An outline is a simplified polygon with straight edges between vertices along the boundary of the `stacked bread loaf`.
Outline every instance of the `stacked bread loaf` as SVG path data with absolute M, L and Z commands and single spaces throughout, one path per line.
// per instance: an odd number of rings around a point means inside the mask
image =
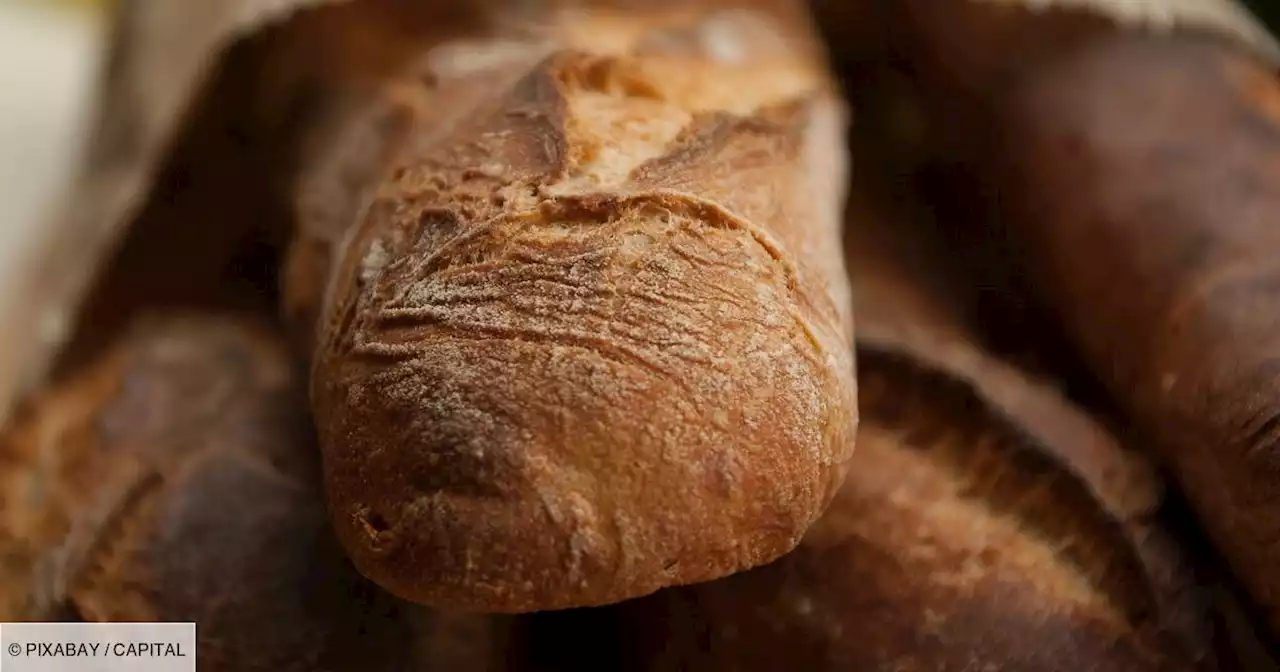
M 1280 178 L 1266 161 L 1280 110 L 1271 39 L 1231 2 L 1058 3 L 1050 10 L 1012 1 L 554 0 L 274 2 L 224 1 L 203 7 L 210 67 L 155 100 L 133 161 L 107 161 L 128 105 L 112 101 L 98 144 L 83 189 L 98 204 L 138 192 L 136 206 L 101 210 L 89 267 L 20 303 L 66 317 L 67 333 L 11 341 L 31 365 L 0 388 L 22 392 L 0 441 L 0 620 L 197 621 L 200 669 L 233 670 L 1204 670 L 1268 669 L 1279 604 L 1268 533 L 1272 399 L 1267 353 L 1267 192 Z M 117 84 L 146 78 L 142 25 L 175 25 L 145 2 L 122 8 Z M 92 216 L 74 209 L 54 228 L 63 250 Z

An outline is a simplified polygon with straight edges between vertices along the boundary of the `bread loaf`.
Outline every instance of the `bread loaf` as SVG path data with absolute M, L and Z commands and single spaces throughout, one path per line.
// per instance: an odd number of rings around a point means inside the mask
M 850 221 L 850 266 L 859 318 L 858 350 L 861 423 L 849 476 L 833 504 L 796 550 L 773 564 L 718 581 L 671 590 L 617 608 L 615 617 L 630 659 L 647 670 L 1217 670 L 1207 598 L 1158 511 L 1163 492 L 1153 469 L 1051 388 L 988 356 L 964 335 L 963 305 L 944 285 L 921 280 L 943 267 L 924 242 L 901 234 L 910 227 L 875 211 L 856 209 Z
M 21 411 L 17 424 L 4 436 L 0 487 L 0 616 L 3 620 L 196 621 L 200 670 L 215 670 L 488 669 L 498 644 L 482 640 L 459 655 L 456 624 L 469 620 L 474 628 L 500 636 L 497 624 L 478 617 L 441 617 L 391 598 L 358 575 L 346 560 L 330 530 L 320 487 L 319 466 L 299 381 L 279 343 L 265 331 L 229 319 L 210 316 L 156 320 L 134 328 L 99 361 Z
M 613 602 L 671 585 L 711 579 L 772 560 L 792 548 L 828 503 L 843 475 L 856 420 L 848 290 L 837 245 L 844 178 L 843 113 L 801 3 L 777 0 L 729 12 L 710 2 L 643 10 L 631 2 L 591 11 L 566 6 L 501 39 L 455 40 L 428 52 L 426 75 L 387 94 L 420 115 L 415 127 L 397 140 L 396 168 L 375 177 L 357 218 L 317 217 L 299 233 L 313 255 L 287 293 L 301 306 L 319 306 L 311 393 L 324 455 L 326 485 L 337 534 L 361 571 L 399 596 L 436 606 L 511 612 Z
M 1197 40 L 1133 40 L 1110 43 L 1045 71 L 1002 105 L 1001 120 L 1019 148 L 1009 153 L 1008 188 L 1025 190 L 1017 211 L 1042 213 L 1017 219 L 1015 227 L 1044 294 L 1098 374 L 1158 447 L 1199 513 L 1202 523 L 1269 614 L 1272 629 L 1280 633 L 1280 550 L 1272 541 L 1280 531 L 1280 513 L 1273 508 L 1280 486 L 1274 418 L 1280 417 L 1280 388 L 1272 355 L 1280 339 L 1280 323 L 1273 317 L 1280 298 L 1269 295 L 1280 247 L 1274 224 L 1280 201 L 1280 180 L 1275 161 L 1280 155 L 1280 84 L 1273 70 L 1230 48 Z M 1141 131 L 1119 121 L 1142 114 Z M 1068 100 L 1089 101 L 1066 110 Z
M 989 42 L 960 43 L 952 33 L 957 21 L 919 11 L 900 48 L 933 95 L 975 101 L 967 114 L 939 117 L 937 126 L 981 144 L 953 143 L 983 183 L 998 226 L 986 234 L 1013 242 L 1014 275 L 1023 275 L 1126 415 L 1141 429 L 1185 492 L 1209 536 L 1268 614 L 1273 632 L 1280 632 L 1280 517 L 1273 505 L 1280 488 L 1274 420 L 1280 412 L 1280 391 L 1273 356 L 1280 328 L 1273 314 L 1280 301 L 1270 295 L 1280 243 L 1273 221 L 1280 210 L 1280 85 L 1273 62 L 1258 57 L 1272 52 L 1187 30 L 1155 34 L 1108 25 L 1081 31 L 1073 42 L 1038 48 L 1035 58 L 1021 58 L 1025 50 L 988 50 Z M 1061 16 L 960 2 L 968 8 L 966 23 L 998 23 L 1027 43 L 1061 32 Z

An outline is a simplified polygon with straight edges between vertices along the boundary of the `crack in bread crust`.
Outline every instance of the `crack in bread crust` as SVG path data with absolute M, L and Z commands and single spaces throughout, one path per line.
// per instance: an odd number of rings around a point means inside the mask
M 702 11 L 664 23 L 663 12 L 627 12 L 652 28 L 596 51 L 577 29 L 601 16 L 570 11 L 545 30 L 562 37 L 558 49 L 505 82 L 466 79 L 437 87 L 431 95 L 448 100 L 450 85 L 471 91 L 471 109 L 444 133 L 431 134 L 431 114 L 422 123 L 426 137 L 411 141 L 340 248 L 313 364 L 312 397 L 325 455 L 327 485 L 339 535 L 361 569 L 398 595 L 439 606 L 511 611 L 602 603 L 754 566 L 790 549 L 826 505 L 843 475 L 856 420 L 849 294 L 839 253 L 839 205 L 844 193 L 843 114 L 821 60 L 787 40 L 808 40 L 771 14 Z M 738 40 L 759 30 L 783 31 L 776 40 Z

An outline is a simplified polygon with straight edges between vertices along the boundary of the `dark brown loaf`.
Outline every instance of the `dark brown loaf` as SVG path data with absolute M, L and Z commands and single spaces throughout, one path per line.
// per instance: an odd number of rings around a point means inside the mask
M 362 572 L 402 597 L 434 605 L 495 611 L 521 611 L 607 603 L 756 566 L 789 551 L 830 500 L 842 476 L 855 424 L 851 316 L 837 238 L 844 171 L 843 116 L 800 2 L 760 2 L 754 11 L 710 11 L 711 3 L 671 10 L 549 13 L 531 35 L 441 45 L 427 56 L 421 121 L 354 231 L 303 227 L 322 254 L 336 263 L 324 296 L 308 301 L 306 287 L 290 294 L 322 309 L 311 385 L 334 523 L 347 550 Z
M 1001 104 L 999 122 L 1009 135 L 1008 171 L 999 171 L 1008 189 L 1023 194 L 1016 206 L 1020 215 L 1014 227 L 1044 294 L 1100 377 L 1155 442 L 1197 510 L 1204 525 L 1254 595 L 1268 609 L 1272 630 L 1280 632 L 1279 514 L 1272 510 L 1280 489 L 1276 420 L 1280 415 L 1280 379 L 1273 355 L 1280 341 L 1279 300 L 1269 290 L 1279 276 L 1275 260 L 1280 251 L 1276 217 L 1280 210 L 1280 84 L 1274 71 L 1235 50 L 1207 42 L 1133 39 L 1114 41 L 1041 72 Z
M 1275 224 L 1280 207 L 1280 87 L 1275 68 L 1227 40 L 1184 32 L 1155 36 L 1075 18 L 1080 27 L 1071 41 L 1055 41 L 1065 16 L 959 2 L 945 13 L 918 10 L 898 46 L 933 97 L 974 101 L 964 114 L 937 115 L 936 126 L 977 143 L 953 142 L 982 182 L 999 227 L 986 232 L 993 239 L 1010 239 L 1016 262 L 1012 275 L 1024 275 L 1123 411 L 1134 420 L 1185 491 L 1207 532 L 1257 601 L 1266 608 L 1272 631 L 1280 633 L 1280 516 L 1273 511 L 1280 486 L 1275 429 L 1280 397 L 1274 351 L 1280 341 L 1279 302 L 1271 293 L 1280 243 Z M 1001 34 L 1024 36 L 1016 49 L 1009 40 L 963 42 L 954 38 L 958 15 L 965 25 L 1001 25 Z
M 434 669 L 489 669 L 500 632 L 496 623 L 477 617 L 443 617 L 395 600 L 361 578 L 345 559 L 330 531 L 320 488 L 319 467 L 300 386 L 279 343 L 266 332 L 217 317 L 168 318 L 133 329 L 100 360 L 25 409 L 4 439 L 0 488 L 0 616 L 5 620 L 196 621 L 201 670 L 269 670 Z M 458 640 L 456 624 L 470 620 L 482 639 Z

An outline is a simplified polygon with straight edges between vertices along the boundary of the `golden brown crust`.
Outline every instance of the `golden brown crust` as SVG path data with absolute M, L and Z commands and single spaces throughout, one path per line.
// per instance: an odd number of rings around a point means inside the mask
M 856 416 L 850 347 L 852 323 L 837 237 L 843 180 L 842 113 L 822 67 L 793 25 L 764 13 L 688 11 L 558 14 L 538 37 L 495 45 L 452 45 L 450 67 L 436 68 L 422 123 L 356 229 L 335 242 L 336 271 L 326 293 L 312 383 L 334 524 L 360 570 L 400 596 L 434 605 L 495 611 L 520 611 L 605 603 L 762 564 L 791 549 L 833 495 L 849 453 Z M 504 67 L 474 69 L 494 50 Z
M 385 595 L 353 571 L 331 534 L 320 488 L 320 472 L 300 385 L 280 344 L 266 332 L 218 317 L 166 318 L 134 329 L 81 375 L 32 404 L 5 438 L 3 480 L 0 484 L 0 576 L 5 584 L 0 614 L 5 620 L 196 621 L 201 670 L 282 670 L 411 669 L 447 655 L 451 669 L 485 669 L 488 641 L 456 642 L 447 625 L 467 619 L 440 620 Z M 431 649 L 415 651 L 415 639 L 431 640 Z M 472 619 L 476 629 L 489 627 L 483 619 Z

